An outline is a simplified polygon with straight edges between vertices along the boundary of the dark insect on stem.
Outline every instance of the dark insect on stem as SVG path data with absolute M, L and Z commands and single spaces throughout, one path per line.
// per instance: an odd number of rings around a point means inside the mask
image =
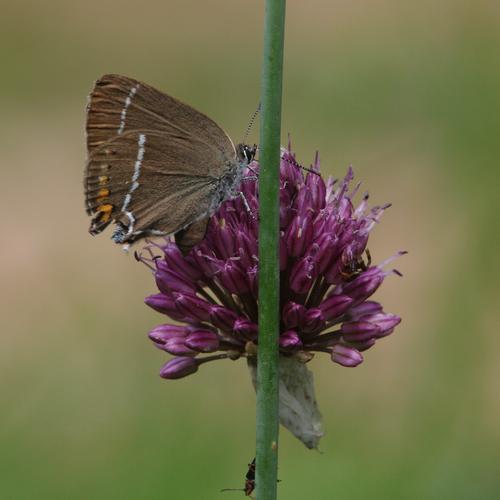
M 366 255 L 366 263 L 364 260 L 362 255 L 344 263 L 340 273 L 344 280 L 348 282 L 352 281 L 363 272 L 367 270 L 371 263 L 371 256 L 370 252 L 367 248 L 365 251 Z
M 255 457 L 249 465 L 248 463 L 248 470 L 245 479 L 245 483 L 244 488 L 240 489 L 231 489 L 229 488 L 223 489 L 220 491 L 243 491 L 245 494 L 245 496 L 250 496 L 255 488 L 255 465 L 256 459 L 255 461 Z

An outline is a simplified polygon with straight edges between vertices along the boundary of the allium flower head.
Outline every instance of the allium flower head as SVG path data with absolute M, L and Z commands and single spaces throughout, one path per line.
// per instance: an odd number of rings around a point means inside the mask
M 282 358 L 294 357 L 306 363 L 317 352 L 328 354 L 332 361 L 346 367 L 354 367 L 363 362 L 363 352 L 374 346 L 377 341 L 391 333 L 401 320 L 398 316 L 384 312 L 381 304 L 370 299 L 389 273 L 398 271 L 384 269 L 392 257 L 379 265 L 371 265 L 367 245 L 369 234 L 388 205 L 369 208 L 367 194 L 357 204 L 353 201 L 360 184 L 351 189 L 353 174 L 351 167 L 341 182 L 329 179 L 326 183 L 319 174 L 319 160 L 317 155 L 309 173 L 300 170 L 289 148 L 282 152 L 280 171 L 280 216 L 281 324 L 279 341 Z M 225 201 L 211 218 L 205 239 L 184 256 L 173 241 L 168 240 L 163 244 L 152 243 L 139 258 L 153 269 L 159 292 L 146 298 L 146 304 L 174 320 L 177 324 L 162 324 L 152 329 L 149 336 L 157 347 L 175 356 L 163 366 L 160 373 L 163 378 L 176 379 L 195 373 L 203 363 L 219 359 L 254 358 L 258 347 L 258 183 L 250 177 L 242 182 L 241 188 L 248 205 L 240 198 Z M 251 172 L 258 172 L 258 162 L 252 162 Z M 161 250 L 160 256 L 153 251 L 155 247 Z

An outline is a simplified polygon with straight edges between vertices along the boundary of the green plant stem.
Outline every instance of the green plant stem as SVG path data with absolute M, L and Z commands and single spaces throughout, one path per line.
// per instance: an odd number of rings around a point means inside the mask
M 277 496 L 277 479 L 279 412 L 278 391 L 279 353 L 278 348 L 279 330 L 279 175 L 283 62 L 285 0 L 265 0 L 264 53 L 262 71 L 261 103 L 262 107 L 260 132 L 259 215 L 259 324 L 257 384 L 256 449 L 256 500 L 274 500 Z

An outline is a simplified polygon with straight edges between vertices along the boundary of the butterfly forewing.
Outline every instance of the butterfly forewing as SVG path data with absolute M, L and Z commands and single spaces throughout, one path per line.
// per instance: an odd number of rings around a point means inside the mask
M 90 156 L 92 150 L 116 135 L 120 135 L 128 131 L 147 129 L 182 136 L 188 139 L 194 137 L 208 146 L 221 150 L 226 156 L 234 156 L 235 152 L 232 142 L 225 132 L 210 118 L 186 104 L 153 88 L 145 83 L 123 76 L 110 74 L 102 77 L 97 81 L 89 98 L 87 114 L 87 148 Z
M 97 235 L 112 221 L 118 223 L 113 238 L 120 243 L 128 243 L 148 235 L 164 235 L 176 233 L 190 224 L 206 217 L 221 201 L 222 179 L 235 176 L 239 166 L 234 147 L 230 139 L 217 124 L 201 113 L 173 98 L 164 94 L 145 84 L 129 78 L 116 75 L 105 75 L 96 84 L 90 98 L 87 117 L 87 136 L 88 158 L 85 179 L 87 212 L 93 216 L 90 232 Z M 203 234 L 202 227 L 196 233 Z

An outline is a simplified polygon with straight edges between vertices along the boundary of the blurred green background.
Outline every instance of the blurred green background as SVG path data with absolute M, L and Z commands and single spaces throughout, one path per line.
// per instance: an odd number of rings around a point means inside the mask
M 0 181 L 2 346 L 0 350 L 0 499 L 13 500 L 213 499 L 236 498 L 244 493 L 219 493 L 223 487 L 242 487 L 247 463 L 254 457 L 254 394 L 244 362 L 220 362 L 204 366 L 197 375 L 178 381 L 161 381 L 157 372 L 167 357 L 146 339 L 147 330 L 165 319 L 145 306 L 142 299 L 156 289 L 148 271 L 104 237 L 90 238 L 83 206 L 82 173 L 85 157 L 83 130 L 85 100 L 94 80 L 104 73 L 117 72 L 144 80 L 208 113 L 238 141 L 258 103 L 263 2 L 115 0 L 25 2 L 2 0 L 0 19 Z M 279 493 L 283 499 L 500 499 L 500 333 L 497 313 L 498 299 L 500 112 L 500 4 L 493 0 L 321 1 L 288 2 L 285 69 L 283 143 L 289 131 L 299 159 L 306 164 L 319 149 L 324 173 L 341 176 L 350 162 L 375 203 L 394 202 L 373 234 L 369 247 L 376 263 L 404 248 L 411 253 L 396 263 L 404 278 L 390 277 L 376 296 L 387 309 L 404 317 L 396 333 L 366 353 L 366 362 L 354 371 L 332 364 L 325 355 L 311 361 L 327 433 L 318 452 L 308 451 L 285 431 L 281 432 Z

